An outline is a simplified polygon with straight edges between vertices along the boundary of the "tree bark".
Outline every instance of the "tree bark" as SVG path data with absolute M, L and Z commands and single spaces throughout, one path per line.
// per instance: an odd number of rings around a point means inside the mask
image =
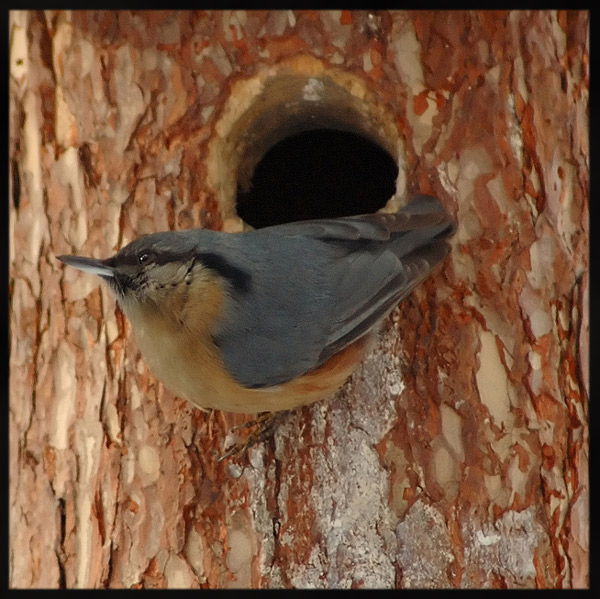
M 530 12 L 395 11 L 10 12 L 10 412 L 10 586 L 15 588 L 216 587 L 588 587 L 589 516 L 588 473 L 589 226 L 588 97 L 589 17 L 586 11 Z M 409 194 L 428 193 L 439 198 L 459 222 L 450 259 L 387 318 L 377 344 L 337 396 L 285 415 L 271 439 L 255 445 L 241 458 L 218 462 L 232 427 L 248 419 L 242 415 L 202 412 L 169 393 L 147 370 L 129 326 L 107 288 L 94 278 L 61 266 L 54 256 L 69 252 L 104 258 L 144 232 L 193 227 L 229 227 L 206 159 L 222 131 L 226 103 L 240 82 L 286 69 L 307 68 L 307 56 L 324 71 L 355 77 L 390 115 L 401 140 L 399 185 Z

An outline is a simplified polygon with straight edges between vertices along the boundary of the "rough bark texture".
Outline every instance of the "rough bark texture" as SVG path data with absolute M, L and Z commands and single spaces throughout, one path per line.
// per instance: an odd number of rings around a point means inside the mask
M 350 12 L 346 11 L 84 12 L 12 12 L 10 18 L 10 585 L 14 587 L 585 587 L 588 583 L 588 69 L 589 33 L 587 12 Z M 194 227 L 222 228 L 223 212 L 205 165 L 210 143 L 219 137 L 224 105 L 237 84 L 302 56 L 363 81 L 373 98 L 392 115 L 404 149 L 398 158 L 408 195 L 419 191 L 438 196 L 459 221 L 452 254 L 443 267 L 392 313 L 367 360 L 334 398 L 286 415 L 272 439 L 252 447 L 244 458 L 218 463 L 229 429 L 247 418 L 221 413 L 205 414 L 170 394 L 147 370 L 128 325 L 104 284 L 57 263 L 56 254 L 73 253 L 105 257 L 143 232 Z

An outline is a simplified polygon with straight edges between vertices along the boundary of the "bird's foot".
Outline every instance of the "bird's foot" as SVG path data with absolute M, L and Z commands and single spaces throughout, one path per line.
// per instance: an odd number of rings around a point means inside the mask
M 266 439 L 273 434 L 275 425 L 279 418 L 282 412 L 261 412 L 257 418 L 236 426 L 232 427 L 232 430 L 254 428 L 244 440 L 240 440 L 233 444 L 217 461 L 220 462 L 230 457 L 242 455 L 252 446 Z

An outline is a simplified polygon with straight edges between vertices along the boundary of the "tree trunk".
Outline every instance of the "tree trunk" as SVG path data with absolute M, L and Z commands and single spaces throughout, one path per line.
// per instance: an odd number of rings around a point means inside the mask
M 588 102 L 589 14 L 583 11 L 521 12 L 400 11 L 30 12 L 10 12 L 10 587 L 403 587 L 586 587 L 588 583 L 588 242 Z M 148 371 L 129 327 L 107 287 L 96 278 L 61 266 L 55 255 L 74 253 L 105 258 L 142 233 L 194 227 L 236 229 L 234 191 L 223 173 L 235 163 L 237 148 L 218 154 L 254 88 L 286 74 L 335 82 L 359 113 L 375 106 L 364 122 L 380 119 L 398 142 L 398 196 L 428 193 L 439 198 L 459 222 L 449 260 L 386 319 L 377 344 L 337 396 L 284 415 L 272 437 L 251 447 L 245 456 L 218 462 L 233 428 L 249 418 L 219 412 L 205 413 L 169 393 Z

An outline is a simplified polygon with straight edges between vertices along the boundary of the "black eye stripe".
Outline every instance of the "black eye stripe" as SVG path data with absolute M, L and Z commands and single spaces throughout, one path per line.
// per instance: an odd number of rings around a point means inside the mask
M 195 262 L 200 262 L 205 267 L 227 280 L 235 291 L 243 293 L 248 292 L 251 286 L 251 274 L 246 270 L 231 263 L 220 254 L 209 252 L 200 252 L 194 251 L 184 254 L 167 251 L 154 251 L 150 249 L 140 249 L 137 253 L 129 252 L 113 257 L 110 261 L 122 264 L 137 265 L 145 267 L 152 263 L 158 267 L 173 262 L 185 263 L 189 261 L 190 265 L 186 274 L 188 278 Z
M 230 282 L 234 290 L 239 291 L 244 293 L 250 290 L 251 282 L 251 277 L 250 273 L 230 263 L 219 254 L 211 253 L 200 253 L 196 257 L 204 266 L 218 274 Z

